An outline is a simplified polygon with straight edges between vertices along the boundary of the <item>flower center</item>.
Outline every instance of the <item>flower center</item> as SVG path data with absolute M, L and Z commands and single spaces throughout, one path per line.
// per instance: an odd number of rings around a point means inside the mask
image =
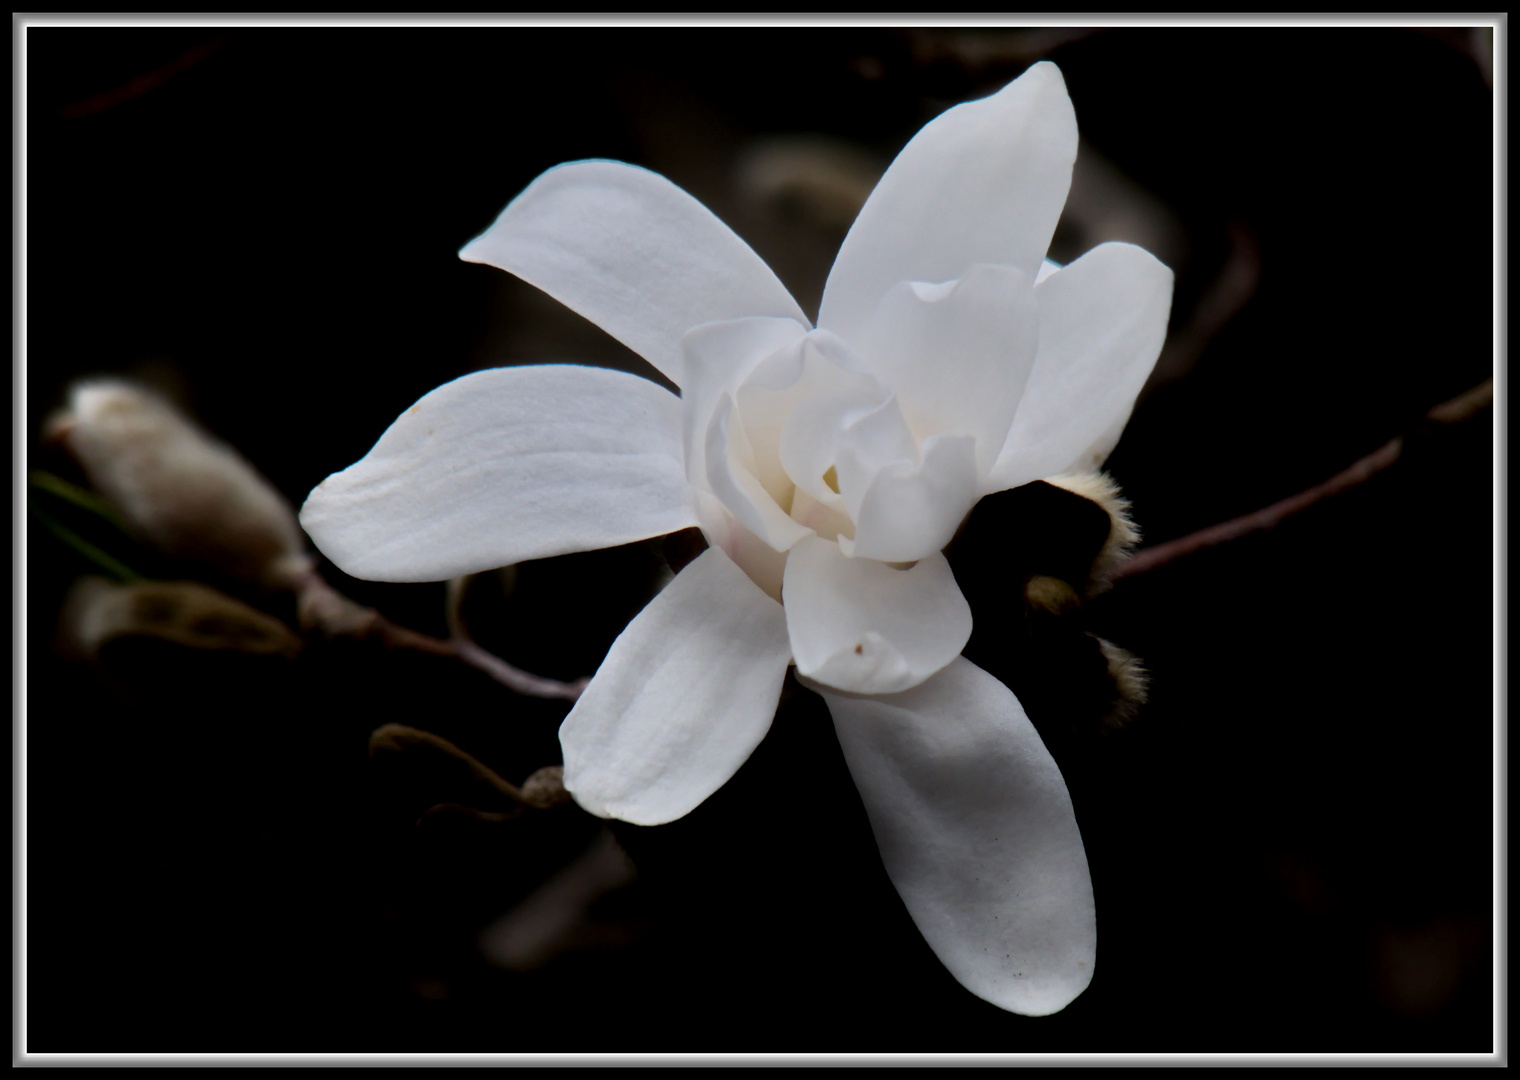
M 867 364 L 834 335 L 816 329 L 760 356 L 729 391 L 691 397 L 691 408 L 717 400 L 706 417 L 690 414 L 688 453 L 700 453 L 692 479 L 715 497 L 739 531 L 756 542 L 718 541 L 760 586 L 771 592 L 793 546 L 810 534 L 837 544 L 843 556 L 908 565 L 942 548 L 976 498 L 975 437 L 968 435 L 914 431 L 893 391 L 867 371 Z

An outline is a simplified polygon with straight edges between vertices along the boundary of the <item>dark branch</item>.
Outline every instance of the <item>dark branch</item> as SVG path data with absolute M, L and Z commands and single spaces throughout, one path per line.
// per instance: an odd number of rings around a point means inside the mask
M 1268 529 L 1326 499 L 1358 486 L 1395 463 L 1402 454 L 1405 436 L 1395 437 L 1378 449 L 1322 483 L 1253 512 L 1206 528 L 1169 542 L 1140 550 L 1110 574 L 1110 580 L 1115 582 L 1151 571 L 1199 551 Z M 1493 388 L 1491 377 L 1472 389 L 1429 410 L 1423 419 L 1429 424 L 1450 425 L 1469 419 L 1492 405 Z

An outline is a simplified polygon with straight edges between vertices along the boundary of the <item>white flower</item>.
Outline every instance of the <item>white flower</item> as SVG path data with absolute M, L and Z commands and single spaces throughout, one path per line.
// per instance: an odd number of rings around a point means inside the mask
M 919 132 L 887 171 L 848 234 L 827 282 L 816 330 L 766 265 L 708 210 L 660 176 L 620 163 L 587 160 L 551 169 L 527 188 L 460 256 L 509 270 L 597 323 L 681 386 L 681 398 L 630 374 L 570 365 L 479 371 L 431 392 L 392 425 L 365 459 L 316 488 L 301 514 L 307 531 L 340 568 L 363 579 L 427 581 L 531 559 L 629 542 L 699 524 L 711 544 L 625 630 L 561 727 L 566 786 L 588 811 L 647 825 L 684 816 L 730 778 L 768 731 L 789 664 L 825 697 L 893 882 L 928 943 L 962 985 L 1006 1009 L 1038 1016 L 1064 1008 L 1092 978 L 1096 936 L 1092 890 L 1079 831 L 1061 774 L 1010 690 L 958 655 L 971 634 L 971 613 L 940 551 L 979 497 L 1105 458 L 1158 354 L 1169 313 L 1172 273 L 1140 248 L 1105 243 L 1062 270 L 1042 262 L 1069 187 L 1078 130 L 1059 70 L 1045 62 L 990 98 L 952 108 Z

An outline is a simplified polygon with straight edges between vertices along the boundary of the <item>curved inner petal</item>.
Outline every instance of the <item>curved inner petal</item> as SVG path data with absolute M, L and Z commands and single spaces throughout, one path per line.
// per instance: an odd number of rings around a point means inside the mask
M 724 394 L 733 395 L 756 367 L 777 354 L 783 358 L 798 351 L 808 328 L 791 319 L 756 317 L 702 325 L 692 329 L 683 336 L 682 407 L 682 432 L 688 480 L 701 488 L 707 481 L 705 445 L 711 423 Z M 784 501 L 784 494 L 765 484 L 779 503 Z
M 864 394 L 832 394 L 807 399 L 797 404 L 789 414 L 781 432 L 779 454 L 783 467 L 798 489 L 824 505 L 834 508 L 844 508 L 843 489 L 836 468 L 839 443 L 852 424 L 868 416 L 880 407 L 880 402 Z M 909 434 L 907 453 L 913 457 L 918 454 Z
M 800 539 L 812 534 L 812 530 L 794 521 L 754 476 L 754 456 L 741 419 L 735 411 L 732 397 L 725 394 L 707 432 L 706 453 L 707 478 L 710 488 L 740 523 L 777 551 L 787 550 Z
M 872 371 L 896 394 L 908 424 L 920 439 L 939 433 L 975 435 L 979 476 L 985 476 L 994 464 L 1006 438 L 1036 356 L 1039 339 L 1039 315 L 1030 275 L 1011 266 L 977 265 L 959 280 L 935 286 L 913 281 L 898 283 L 881 301 L 861 350 Z
M 1064 1008 L 1089 985 L 1095 968 L 1096 934 L 1094 898 L 1082 839 L 1062 774 L 1011 690 L 964 658 L 957 658 L 931 679 L 906 693 L 861 699 L 818 688 L 830 707 L 843 752 L 867 811 L 888 874 L 924 938 L 952 975 L 968 990 L 1002 1008 L 1026 1015 L 1046 1015 Z
M 854 534 L 854 524 L 844 511 L 841 498 L 834 496 L 830 502 L 820 502 L 800 487 L 795 490 L 790 515 L 797 522 L 808 527 L 824 539 L 848 541 Z
M 861 369 L 861 361 L 833 335 L 814 331 L 792 348 L 775 352 L 756 365 L 735 396 L 756 456 L 755 473 L 768 490 L 789 489 L 794 484 L 825 504 L 833 505 L 837 497 L 822 478 L 832 462 L 832 432 L 838 428 L 838 419 L 829 419 L 838 411 L 873 407 L 886 396 L 886 391 Z
M 978 499 L 976 441 L 969 435 L 938 435 L 924 442 L 922 462 L 894 462 L 877 471 L 852 513 L 854 526 L 853 539 L 839 538 L 840 548 L 849 556 L 900 563 L 923 558 L 944 548 Z M 842 482 L 852 450 L 845 446 L 840 452 Z
M 711 547 L 721 550 L 744 572 L 755 585 L 779 604 L 781 600 L 783 572 L 788 552 L 777 550 L 743 526 L 715 495 L 701 488 L 688 487 L 692 505 L 700 529 Z
M 833 439 L 834 456 L 830 463 L 835 467 L 840 495 L 850 515 L 858 522 L 858 512 L 869 488 L 881 471 L 890 466 L 915 471 L 920 464 L 919 447 L 894 396 L 889 398 L 869 411 L 843 419 Z
M 799 674 L 846 692 L 871 694 L 892 693 L 917 685 L 955 659 L 969 638 L 972 625 L 971 612 L 943 556 L 935 552 L 904 571 L 875 560 L 845 557 L 838 544 L 810 536 L 793 547 L 785 568 L 783 592 L 789 638 Z

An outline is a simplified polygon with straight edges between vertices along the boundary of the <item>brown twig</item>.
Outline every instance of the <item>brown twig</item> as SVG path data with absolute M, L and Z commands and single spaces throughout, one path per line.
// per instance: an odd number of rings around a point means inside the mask
M 134 77 L 125 84 L 59 108 L 58 115 L 66 119 L 77 119 L 102 112 L 128 101 L 143 96 L 184 71 L 195 66 L 227 42 L 228 37 L 224 35 L 195 45 L 169 62 L 151 71 Z
M 1187 323 L 1169 334 L 1146 388 L 1148 392 L 1181 378 L 1195 367 L 1209 345 L 1240 313 L 1256 294 L 1261 277 L 1261 259 L 1259 246 L 1253 233 L 1243 222 L 1233 220 L 1227 223 L 1228 251 L 1224 263 L 1195 305 Z
M 511 665 L 468 639 L 449 641 L 459 659 L 485 673 L 504 685 L 525 696 L 572 701 L 577 700 L 590 681 L 586 677 L 567 683 L 528 673 Z
M 392 623 L 374 609 L 362 606 L 337 591 L 311 569 L 295 583 L 299 618 L 303 630 L 318 630 L 330 636 L 378 639 L 387 647 L 455 658 L 481 671 L 516 693 L 543 699 L 576 701 L 589 680 L 583 679 L 567 683 L 522 671 L 482 648 L 457 631 L 452 639 L 435 638 Z
M 396 723 L 388 723 L 371 733 L 368 750 L 372 759 L 385 754 L 408 754 L 410 759 L 426 760 L 430 755 L 434 762 L 446 765 L 446 771 L 459 786 L 458 796 L 478 798 L 485 791 L 512 808 L 504 812 L 482 811 L 461 803 L 451 802 L 436 804 L 433 809 L 449 807 L 489 820 L 506 820 L 524 808 L 549 809 L 566 804 L 572 800 L 563 787 L 563 766 L 547 766 L 536 771 L 519 787 L 503 779 L 497 772 L 451 742 L 433 733 Z
M 1405 440 L 1402 434 L 1390 440 L 1381 447 L 1320 484 L 1250 513 L 1153 547 L 1142 549 L 1110 573 L 1110 580 L 1114 582 L 1148 572 L 1202 550 L 1269 529 L 1315 504 L 1359 485 L 1394 464 L 1401 455 Z M 1434 407 L 1425 414 L 1425 422 L 1448 426 L 1468 419 L 1492 405 L 1493 387 L 1491 378 L 1459 396 Z
M 453 578 L 448 583 L 445 609 L 451 644 L 460 658 L 525 695 L 553 699 L 576 700 L 590 681 L 584 677 L 568 684 L 534 675 L 516 668 L 477 644 L 469 633 L 461 614 L 463 596 L 470 576 Z

